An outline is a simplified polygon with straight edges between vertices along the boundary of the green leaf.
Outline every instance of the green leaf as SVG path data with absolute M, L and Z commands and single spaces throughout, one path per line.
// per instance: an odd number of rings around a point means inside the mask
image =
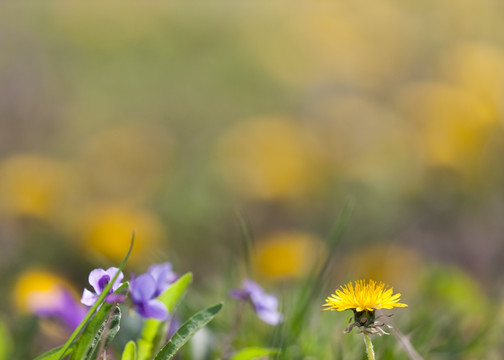
M 172 337 L 168 343 L 162 348 L 160 352 L 156 355 L 155 360 L 168 360 L 172 359 L 185 343 L 200 329 L 213 319 L 222 307 L 222 303 L 212 306 L 201 311 L 189 318 Z
M 166 323 L 162 321 L 154 319 L 149 319 L 145 321 L 141 336 L 138 342 L 138 359 L 143 360 L 150 359 L 153 349 L 157 349 L 162 341 L 166 338 L 167 328 Z M 169 313 L 173 312 L 177 304 L 185 294 L 188 287 L 192 281 L 192 273 L 186 273 L 161 294 L 158 298 L 166 306 Z
M 108 294 L 119 274 L 124 268 L 133 248 L 135 234 L 133 233 L 128 252 L 119 266 L 118 271 L 112 279 L 103 290 L 96 302 L 89 310 L 85 317 L 71 335 L 65 344 L 61 348 L 60 352 L 56 358 L 59 360 L 63 359 L 67 355 L 68 355 L 67 351 L 78 336 L 89 320 L 93 315 L 100 305 L 104 302 L 105 298 Z
M 104 350 L 113 339 L 119 330 L 121 314 L 119 307 L 117 305 L 113 304 L 104 303 L 97 313 L 88 324 L 76 344 L 76 347 L 70 359 L 77 360 L 88 359 L 93 360 L 98 357 L 100 350 Z
M 137 360 L 136 345 L 137 344 L 133 341 L 129 341 L 126 345 L 123 351 L 122 355 L 121 360 Z
M 181 277 L 160 295 L 158 299 L 166 305 L 167 309 L 170 313 L 174 310 L 176 305 L 185 293 L 188 287 L 192 282 L 193 277 L 191 273 L 186 273 Z
M 257 358 L 276 354 L 279 351 L 276 349 L 256 347 L 249 347 L 241 350 L 235 353 L 230 359 L 231 360 L 250 360 L 257 359 Z

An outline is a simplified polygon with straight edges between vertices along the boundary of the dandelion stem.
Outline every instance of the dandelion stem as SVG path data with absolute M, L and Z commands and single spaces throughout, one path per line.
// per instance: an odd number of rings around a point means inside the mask
M 366 347 L 366 349 L 368 357 L 369 360 L 375 360 L 375 356 L 372 343 L 370 338 L 369 335 L 365 334 L 363 334 Z

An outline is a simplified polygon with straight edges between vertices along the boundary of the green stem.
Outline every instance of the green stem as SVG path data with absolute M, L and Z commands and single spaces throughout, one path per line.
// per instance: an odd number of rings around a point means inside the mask
M 368 357 L 369 360 L 375 360 L 375 356 L 372 343 L 370 338 L 369 335 L 365 334 L 363 334 L 366 347 L 366 349 Z

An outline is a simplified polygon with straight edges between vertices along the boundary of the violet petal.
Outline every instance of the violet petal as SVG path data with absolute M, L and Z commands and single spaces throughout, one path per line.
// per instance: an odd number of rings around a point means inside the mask
M 123 273 L 117 268 L 115 267 L 110 267 L 105 271 L 106 275 L 108 275 L 111 281 L 118 271 L 119 273 L 112 287 L 112 292 L 113 292 L 119 288 L 124 277 Z
M 146 273 L 139 276 L 132 280 L 131 287 L 131 292 L 132 298 L 134 302 L 143 302 L 152 299 L 155 293 L 156 287 L 154 278 L 150 274 Z
M 99 296 L 93 293 L 87 289 L 84 289 L 83 294 L 81 299 L 81 303 L 87 306 L 92 306 L 97 300 Z
M 144 314 L 140 314 L 145 317 L 158 319 L 163 321 L 168 319 L 169 315 L 165 305 L 160 301 L 158 300 L 149 300 L 145 305 L 144 310 Z
M 103 288 L 101 288 L 100 283 L 102 279 L 106 274 L 105 270 L 98 268 L 99 269 L 95 269 L 90 272 L 88 280 L 89 280 L 89 284 L 92 286 L 95 291 L 96 294 L 100 294 L 102 292 Z

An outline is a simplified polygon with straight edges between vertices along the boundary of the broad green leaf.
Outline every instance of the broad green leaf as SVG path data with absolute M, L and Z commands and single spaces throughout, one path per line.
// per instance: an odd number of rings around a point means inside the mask
M 274 354 L 278 353 L 278 350 L 269 348 L 253 347 L 249 347 L 241 350 L 235 353 L 230 359 L 231 360 L 251 360 L 270 355 L 274 355 Z
M 185 343 L 200 329 L 213 319 L 222 307 L 222 303 L 212 306 L 201 311 L 189 318 L 172 337 L 168 343 L 162 348 L 160 352 L 156 355 L 155 360 L 168 360 L 172 359 Z
M 137 360 L 136 347 L 136 343 L 133 341 L 129 341 L 126 345 L 123 351 L 122 355 L 121 360 Z
M 76 343 L 76 347 L 71 357 L 72 360 L 81 360 L 86 359 L 93 360 L 98 357 L 100 350 L 104 350 L 113 339 L 119 330 L 121 314 L 119 307 L 117 305 L 113 304 L 104 303 L 97 313 L 88 324 L 79 339 Z
M 166 305 L 167 309 L 170 313 L 174 310 L 176 305 L 185 293 L 188 287 L 192 282 L 193 277 L 191 273 L 186 273 L 175 282 L 157 298 Z
M 58 360 L 63 359 L 68 353 L 67 351 L 78 336 L 89 320 L 93 315 L 100 305 L 104 302 L 105 298 L 108 294 L 118 275 L 124 268 L 133 248 L 135 234 L 133 233 L 129 248 L 127 253 L 123 260 L 119 266 L 116 274 L 103 290 L 96 302 L 89 310 L 85 317 L 71 335 L 65 344 L 61 348 L 60 352 L 57 357 Z
M 166 322 L 154 319 L 149 319 L 145 321 L 141 336 L 138 342 L 138 360 L 145 360 L 151 358 L 152 351 L 158 349 L 158 348 L 162 341 L 166 338 L 167 328 Z M 186 273 L 161 294 L 157 299 L 165 304 L 169 313 L 173 312 L 177 304 L 185 294 L 188 287 L 192 281 L 192 273 Z

